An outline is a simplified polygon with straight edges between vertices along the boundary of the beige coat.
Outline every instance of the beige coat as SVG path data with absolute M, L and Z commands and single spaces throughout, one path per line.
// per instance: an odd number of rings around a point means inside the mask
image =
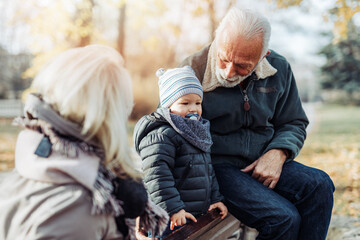
M 0 183 L 0 240 L 24 240 L 43 239 L 80 240 L 123 239 L 121 234 L 117 231 L 114 216 L 96 215 L 90 215 L 92 205 L 90 191 L 79 184 L 65 184 L 61 185 L 31 180 L 21 177 L 15 170 Z
M 15 169 L 0 182 L 0 240 L 33 240 L 37 239 L 86 240 L 115 239 L 124 239 L 117 229 L 114 216 L 106 215 L 91 215 L 93 205 L 91 187 L 95 180 L 100 159 L 80 151 L 78 158 L 68 158 L 54 151 L 49 158 L 41 158 L 34 154 L 35 150 L 42 138 L 42 134 L 29 130 L 24 130 L 19 135 L 15 152 Z

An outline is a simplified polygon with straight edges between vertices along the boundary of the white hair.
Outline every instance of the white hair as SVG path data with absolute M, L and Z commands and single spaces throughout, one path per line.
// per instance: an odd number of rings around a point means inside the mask
M 241 36 L 249 40 L 258 37 L 262 37 L 262 56 L 264 56 L 268 50 L 269 43 L 271 32 L 271 27 L 269 21 L 263 16 L 258 13 L 248 9 L 231 8 L 222 20 L 219 25 L 216 31 L 216 36 L 215 40 L 217 41 L 219 35 L 226 31 L 234 36 Z
M 128 117 L 131 112 L 133 105 L 132 85 L 130 76 L 128 72 L 124 67 L 124 61 L 120 54 L 114 49 L 110 47 L 101 45 L 91 45 L 85 47 L 70 49 L 61 53 L 51 60 L 33 81 L 32 86 L 38 93 L 42 94 L 44 100 L 48 103 L 63 117 L 81 125 L 83 134 L 95 139 L 101 144 L 105 151 L 105 163 L 119 174 L 122 170 L 131 177 L 136 178 L 140 176 L 135 170 L 133 161 L 131 159 L 130 148 L 128 143 L 127 126 Z

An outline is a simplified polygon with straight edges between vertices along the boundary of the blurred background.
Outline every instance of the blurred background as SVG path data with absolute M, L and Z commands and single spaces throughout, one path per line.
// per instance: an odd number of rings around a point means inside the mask
M 360 217 L 360 30 L 360 0 L 329 0 L 325 1 L 307 0 L 152 0 L 0 0 L 0 171 L 7 171 L 14 167 L 14 150 L 18 128 L 10 124 L 14 117 L 22 114 L 23 100 L 34 77 L 45 62 L 58 53 L 69 48 L 98 43 L 114 47 L 123 55 L 133 80 L 135 106 L 129 124 L 130 140 L 134 123 L 142 116 L 155 110 L 158 103 L 158 93 L 156 71 L 159 67 L 169 68 L 174 67 L 186 57 L 210 43 L 214 37 L 214 32 L 220 20 L 231 7 L 255 9 L 266 16 L 272 25 L 272 32 L 270 47 L 287 58 L 292 66 L 305 109 L 311 121 L 305 146 L 297 160 L 306 164 L 323 169 L 332 177 L 337 188 L 334 214 Z

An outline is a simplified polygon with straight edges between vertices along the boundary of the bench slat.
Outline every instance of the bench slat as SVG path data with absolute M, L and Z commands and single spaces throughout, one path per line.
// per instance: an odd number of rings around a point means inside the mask
M 225 219 L 221 220 L 220 210 L 215 209 L 199 217 L 197 223 L 191 222 L 187 224 L 183 227 L 171 233 L 171 234 L 164 238 L 164 240 L 193 240 L 197 239 L 216 240 L 221 240 L 225 239 L 241 227 L 240 222 L 233 216 L 229 213 Z
M 200 236 L 200 239 L 213 240 L 222 240 L 226 239 L 242 227 L 240 222 L 232 215 L 229 213 L 227 217 L 215 226 L 209 229 L 205 233 Z

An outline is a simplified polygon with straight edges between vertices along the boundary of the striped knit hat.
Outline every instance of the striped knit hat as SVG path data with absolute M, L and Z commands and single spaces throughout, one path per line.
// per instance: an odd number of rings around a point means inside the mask
M 193 70 L 190 66 L 185 66 L 181 68 L 175 68 L 166 70 L 162 68 L 157 71 L 156 74 L 159 78 L 158 84 L 159 88 L 160 101 L 161 107 L 168 107 L 172 105 L 176 100 L 185 95 L 193 93 L 199 95 L 203 99 L 203 92 L 202 87 Z

